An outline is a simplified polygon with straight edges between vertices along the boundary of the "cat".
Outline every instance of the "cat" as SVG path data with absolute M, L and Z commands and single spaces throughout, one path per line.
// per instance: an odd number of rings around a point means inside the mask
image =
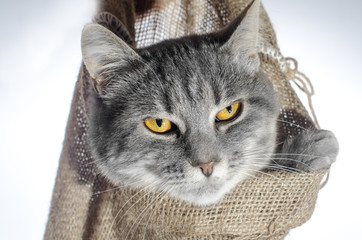
M 310 171 L 329 167 L 335 161 L 338 151 L 338 143 L 333 133 L 326 130 L 306 130 L 299 135 L 284 142 L 280 152 L 276 152 L 277 122 L 280 109 L 278 94 L 261 67 L 257 49 L 258 37 L 260 0 L 255 0 L 240 16 L 225 28 L 217 32 L 168 40 L 142 49 L 133 49 L 110 31 L 98 24 L 87 24 L 82 33 L 82 53 L 85 66 L 94 81 L 97 97 L 90 109 L 89 136 L 89 144 L 98 169 L 108 180 L 117 185 L 121 184 L 136 188 L 144 188 L 163 191 L 178 199 L 197 205 L 207 205 L 217 203 L 239 183 L 258 172 L 271 166 L 298 171 Z

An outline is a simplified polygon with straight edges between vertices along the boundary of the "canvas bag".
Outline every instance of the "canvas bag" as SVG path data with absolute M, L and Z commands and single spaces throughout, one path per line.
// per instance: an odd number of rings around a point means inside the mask
M 114 186 L 97 173 L 87 142 L 88 116 L 88 104 L 92 99 L 92 82 L 86 69 L 82 65 L 74 93 L 63 149 L 61 156 L 45 235 L 44 239 L 248 239 L 283 239 L 291 228 L 301 225 L 311 217 L 322 180 L 328 169 L 310 173 L 293 173 L 270 171 L 247 180 L 236 187 L 231 193 L 227 194 L 221 203 L 206 207 L 196 207 L 178 200 L 159 192 L 147 192 L 137 189 L 131 189 L 120 186 Z M 100 5 L 94 21 L 106 27 L 134 47 L 144 47 L 162 40 L 197 33 L 203 33 L 220 29 L 242 12 L 251 0 L 155 0 L 151 1 L 105 0 Z M 261 24 L 260 35 L 262 40 L 259 49 L 262 67 L 280 94 L 281 109 L 278 128 L 278 140 L 282 140 L 300 133 L 306 128 L 313 128 L 316 124 L 314 114 L 312 110 L 313 121 L 290 85 L 293 81 L 310 96 L 312 92 L 307 78 L 298 71 L 295 60 L 285 58 L 281 55 L 277 45 L 275 34 L 265 11 L 261 8 L 260 20 Z

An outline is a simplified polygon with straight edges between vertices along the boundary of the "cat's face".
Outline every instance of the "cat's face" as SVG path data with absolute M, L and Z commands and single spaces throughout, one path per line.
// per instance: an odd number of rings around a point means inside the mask
M 249 26 L 248 19 L 256 14 L 253 5 L 237 28 L 225 41 L 220 39 L 219 35 L 198 36 L 165 42 L 151 47 L 135 51 L 102 27 L 95 25 L 88 26 L 83 33 L 83 52 L 85 63 L 91 75 L 100 83 L 97 87 L 99 95 L 95 105 L 91 107 L 91 113 L 89 133 L 91 149 L 99 169 L 112 183 L 165 191 L 178 198 L 199 205 L 211 204 L 218 201 L 239 182 L 260 170 L 268 164 L 270 155 L 274 150 L 276 134 L 276 119 L 278 112 L 278 102 L 277 95 L 272 85 L 260 68 L 255 43 L 249 40 L 254 37 L 244 33 L 256 26 Z M 252 31 L 251 35 L 257 36 L 257 29 Z

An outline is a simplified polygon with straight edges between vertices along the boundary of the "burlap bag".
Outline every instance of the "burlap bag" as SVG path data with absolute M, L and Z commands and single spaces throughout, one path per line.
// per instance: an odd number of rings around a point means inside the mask
M 311 217 L 322 180 L 327 170 L 310 173 L 293 173 L 270 171 L 243 182 L 220 203 L 209 207 L 195 207 L 179 201 L 161 193 L 150 193 L 139 190 L 128 189 L 121 186 L 114 186 L 97 173 L 87 143 L 87 103 L 91 97 L 92 86 L 86 69 L 82 66 L 76 86 L 62 152 L 47 226 L 44 239 L 248 239 L 283 239 L 290 229 L 301 225 Z M 142 47 L 166 39 L 196 33 L 210 32 L 224 26 L 244 9 L 250 1 L 246 0 L 158 0 L 154 1 L 110 0 L 102 3 L 94 20 L 105 26 L 130 44 L 138 47 Z M 296 81 L 303 90 L 308 91 L 304 76 L 297 71 L 296 64 L 287 64 L 289 60 L 282 57 L 277 46 L 275 34 L 263 7 L 261 13 L 261 33 L 260 55 L 263 67 L 280 93 L 281 109 L 279 127 L 279 140 L 298 134 L 304 129 L 315 125 L 302 105 L 291 86 L 291 81 Z

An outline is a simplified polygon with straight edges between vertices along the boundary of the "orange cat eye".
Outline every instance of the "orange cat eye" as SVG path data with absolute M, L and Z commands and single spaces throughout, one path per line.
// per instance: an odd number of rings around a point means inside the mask
M 147 118 L 146 120 L 145 118 L 145 124 L 147 128 L 154 132 L 159 133 L 165 133 L 172 129 L 172 124 L 169 120 L 163 119 L 151 119 Z
M 237 116 L 240 111 L 241 106 L 240 102 L 235 102 L 235 103 L 225 108 L 218 113 L 215 118 L 216 122 L 232 120 L 233 119 Z

